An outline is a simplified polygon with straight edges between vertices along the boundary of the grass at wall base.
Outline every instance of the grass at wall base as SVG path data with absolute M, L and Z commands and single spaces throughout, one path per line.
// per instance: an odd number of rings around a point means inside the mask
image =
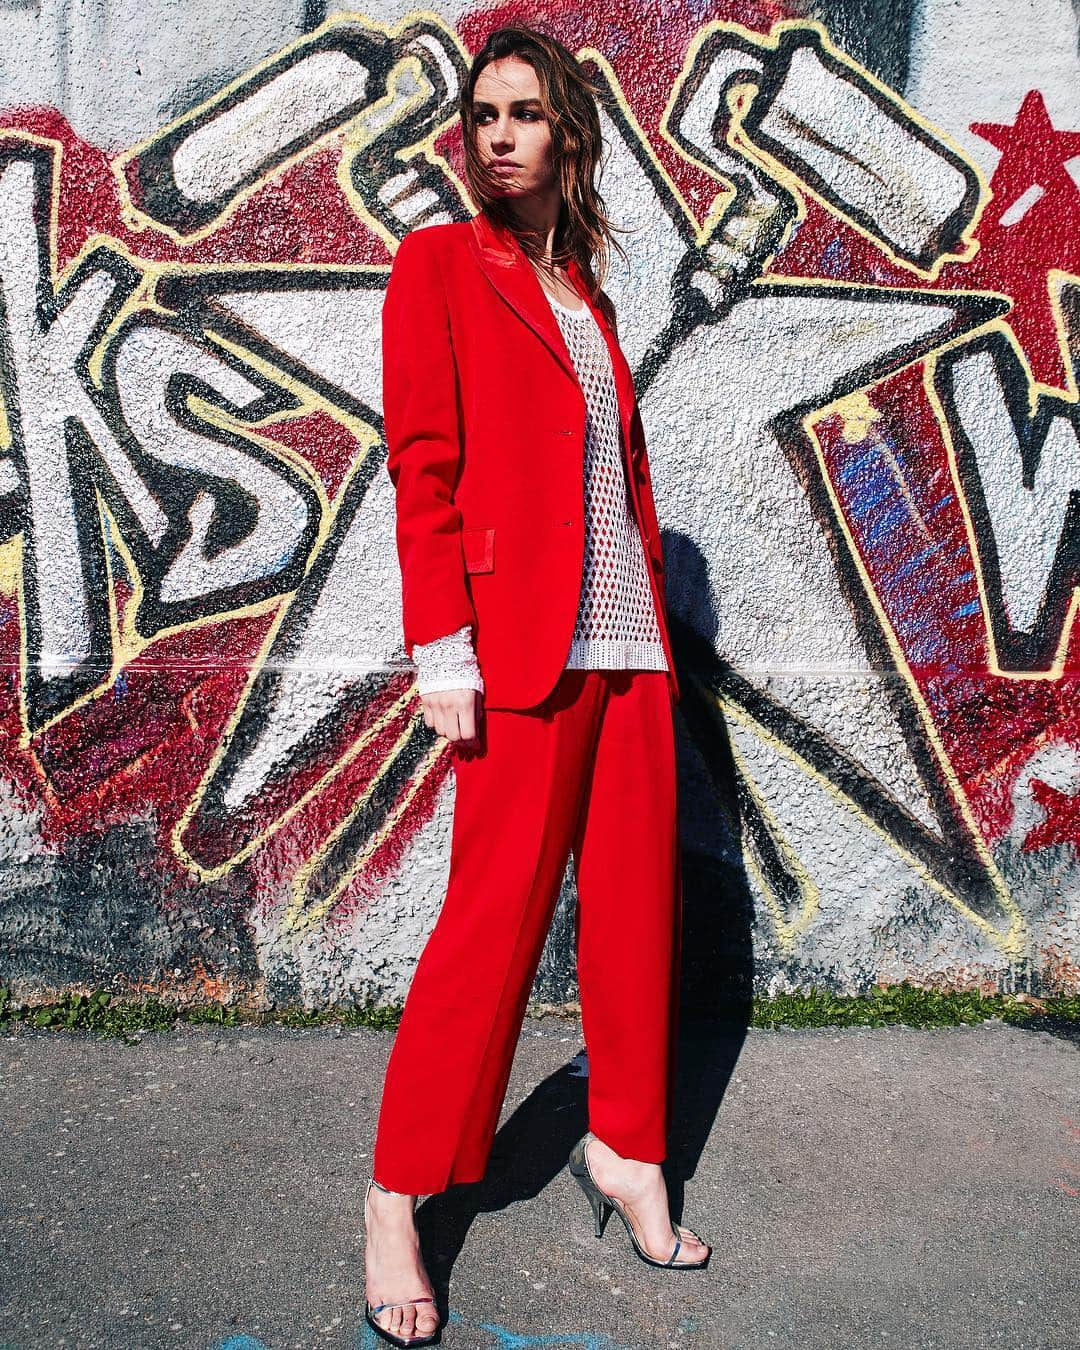
M 1066 995 L 1042 997 L 928 989 L 906 983 L 878 987 L 866 995 L 846 996 L 820 990 L 754 998 L 748 1021 L 754 1028 L 808 1028 L 899 1025 L 926 1027 L 972 1025 L 991 1020 L 1037 1029 L 1058 1030 L 1064 1022 L 1080 1027 L 1080 997 Z M 310 1011 L 299 1007 L 263 1012 L 235 1004 L 211 1003 L 184 1005 L 149 998 L 125 999 L 106 989 L 68 994 L 56 1002 L 33 1005 L 16 1003 L 8 989 L 0 988 L 0 1030 L 10 1034 L 22 1027 L 87 1032 L 134 1042 L 140 1032 L 168 1030 L 178 1024 L 223 1026 L 270 1025 L 287 1028 L 314 1027 L 367 1027 L 390 1031 L 398 1025 L 401 1007 L 370 1004 Z M 532 1005 L 531 1014 L 577 1019 L 580 1005 Z

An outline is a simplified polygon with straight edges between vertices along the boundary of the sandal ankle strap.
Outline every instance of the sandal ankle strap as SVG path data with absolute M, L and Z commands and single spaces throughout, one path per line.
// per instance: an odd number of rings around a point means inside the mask
M 377 1188 L 385 1193 L 393 1195 L 405 1195 L 409 1193 L 398 1192 L 386 1187 L 380 1183 L 372 1176 L 369 1182 Z

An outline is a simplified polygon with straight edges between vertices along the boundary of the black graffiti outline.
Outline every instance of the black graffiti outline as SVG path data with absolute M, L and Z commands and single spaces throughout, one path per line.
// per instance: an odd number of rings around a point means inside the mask
M 23 489 L 19 519 L 9 510 L 8 521 L 24 534 L 24 564 L 21 577 L 25 634 L 21 689 L 26 730 L 33 735 L 110 680 L 115 654 L 110 626 L 114 600 L 109 582 L 106 542 L 98 506 L 99 495 L 113 517 L 137 567 L 142 592 L 133 625 L 141 637 L 150 638 L 170 628 L 211 620 L 295 589 L 321 525 L 322 500 L 309 479 L 286 460 L 253 442 L 197 417 L 186 402 L 193 394 L 242 423 L 299 406 L 292 395 L 218 346 L 186 318 L 140 309 L 122 321 L 114 335 L 105 336 L 143 281 L 143 272 L 106 244 L 93 247 L 57 288 L 53 283 L 50 244 L 54 226 L 50 212 L 57 150 L 14 139 L 0 142 L 0 173 L 13 162 L 30 162 L 34 180 L 34 229 L 39 272 L 35 312 L 47 330 L 90 275 L 104 272 L 114 279 L 114 286 L 77 358 L 74 372 L 86 396 L 167 517 L 170 524 L 161 543 L 154 545 L 110 472 L 102 452 L 76 417 L 66 419 L 65 450 L 72 486 L 71 498 L 87 605 L 89 656 L 60 676 L 44 679 L 39 669 L 42 636 L 33 525 L 27 508 L 29 472 L 23 448 L 20 399 L 6 315 L 0 307 L 0 376 L 12 437 L 11 451 Z M 261 393 L 245 408 L 239 408 L 190 373 L 174 372 L 169 376 L 167 408 L 180 425 L 266 466 L 289 483 L 305 502 L 308 522 L 293 553 L 274 573 L 190 600 L 163 602 L 159 588 L 191 534 L 187 511 L 198 490 L 229 493 L 228 481 L 192 471 L 165 469 L 142 448 L 120 415 L 115 366 L 125 336 L 148 325 L 172 332 L 238 373 Z M 102 383 L 99 389 L 90 372 L 91 359 L 103 342 Z M 228 547 L 228 530 L 217 544 Z
M 765 64 L 765 77 L 759 81 L 762 97 L 753 99 L 741 122 L 751 139 L 830 207 L 873 238 L 882 239 L 873 218 L 852 203 L 846 201 L 804 161 L 792 159 L 783 144 L 766 135 L 761 126 L 799 48 L 811 48 L 823 67 L 854 86 L 903 125 L 905 132 L 935 152 L 960 174 L 967 184 L 964 197 L 952 214 L 939 226 L 936 238 L 916 254 L 903 251 L 893 240 L 883 241 L 897 258 L 927 273 L 942 258 L 956 252 L 974 218 L 982 190 L 976 170 L 957 152 L 903 110 L 893 93 L 886 96 L 881 86 L 851 59 L 839 59 L 822 39 L 822 32 L 816 24 L 794 26 L 782 25 L 774 52 Z
M 919 291 L 919 299 L 957 310 L 949 332 L 937 332 L 848 373 L 827 395 L 787 410 L 773 425 L 773 431 L 795 474 L 829 547 L 837 582 L 875 674 L 900 676 L 880 683 L 942 832 L 939 838 L 836 742 L 751 683 L 707 644 L 709 653 L 679 624 L 682 640 L 675 650 L 679 668 L 741 709 L 834 785 L 863 815 L 982 917 L 1003 917 L 998 894 L 941 766 L 927 745 L 924 724 L 883 632 L 882 620 L 864 586 L 849 540 L 820 475 L 803 422 L 818 409 L 874 384 L 1001 314 L 1006 305 L 1000 299 L 960 293 Z M 907 292 L 872 287 L 758 283 L 751 288 L 751 296 L 840 296 L 885 304 L 910 302 Z M 771 844 L 759 849 L 759 856 L 779 896 L 791 891 L 796 883 L 783 867 L 780 852 Z M 773 831 L 747 793 L 740 798 L 751 835 L 761 844 Z M 708 713 L 690 711 L 702 726 L 709 721 Z
M 238 703 L 222 753 L 209 770 L 174 836 L 175 846 L 202 870 L 211 872 L 248 853 L 265 834 L 281 826 L 296 807 L 296 800 L 314 780 L 322 784 L 336 773 L 356 721 L 378 716 L 394 671 L 365 673 L 341 692 L 332 709 L 312 725 L 268 774 L 256 804 L 233 808 L 224 802 L 228 789 L 271 719 L 282 678 L 279 668 L 291 664 L 339 554 L 386 459 L 382 413 L 272 343 L 228 309 L 218 298 L 226 294 L 303 290 L 384 290 L 388 274 L 383 268 L 306 268 L 301 270 L 270 267 L 262 269 L 217 269 L 168 277 L 158 289 L 163 302 L 183 312 L 190 322 L 254 353 L 258 358 L 307 385 L 331 406 L 368 425 L 378 438 L 349 472 L 334 501 L 326 533 L 299 586 L 289 598 L 253 667 L 250 679 Z M 359 853 L 385 823 L 394 803 L 436 739 L 420 718 L 416 719 L 390 765 L 381 765 L 379 786 L 359 817 L 350 821 L 331 847 L 340 861 L 354 844 Z
M 196 290 L 201 290 L 204 303 L 202 323 L 213 326 L 232 339 L 258 344 L 264 355 L 284 369 L 290 369 L 341 407 L 341 392 L 330 388 L 316 375 L 276 349 L 268 349 L 258 342 L 258 336 L 212 303 L 215 290 L 264 289 L 270 284 L 287 285 L 265 273 L 259 276 L 217 274 L 194 289 L 184 280 L 178 284 L 188 292 L 188 301 L 178 301 L 179 290 L 174 287 L 168 295 L 169 303 L 189 303 Z M 671 214 L 688 249 L 672 285 L 677 299 L 669 329 L 653 342 L 641 367 L 641 387 L 645 387 L 664 360 L 664 349 L 679 331 L 687 331 L 693 324 L 714 319 L 696 291 L 688 282 L 692 271 L 710 266 L 705 247 L 692 237 L 692 223 L 675 212 Z M 851 64 L 831 57 L 822 45 L 821 36 L 813 26 L 781 33 L 780 45 L 767 49 L 731 29 L 714 33 L 710 40 L 740 47 L 754 57 L 754 68 L 743 73 L 767 93 L 783 78 L 792 53 L 799 44 L 815 45 L 824 63 L 836 69 L 848 81 L 856 76 Z M 957 818 L 953 794 L 941 779 L 941 768 L 927 751 L 923 727 L 907 698 L 894 696 L 894 713 L 923 783 L 930 793 L 938 819 L 957 827 L 960 839 L 968 842 L 970 835 L 965 823 Z M 916 854 L 931 856 L 940 873 L 942 861 L 948 863 L 947 851 L 937 856 L 940 845 L 925 827 L 896 804 L 902 815 L 896 815 L 887 792 L 877 796 L 875 808 L 870 811 L 868 797 L 874 797 L 870 775 L 862 777 L 867 790 L 851 798 L 882 824 L 891 838 L 908 842 Z M 861 640 L 886 670 L 894 665 L 881 634 L 879 618 L 866 603 L 865 593 L 844 547 L 834 548 L 834 556 L 845 561 L 846 576 L 838 579 L 853 614 Z M 953 228 L 942 231 L 950 244 L 960 240 L 963 224 L 978 193 L 978 180 L 964 160 L 955 160 L 970 184 L 966 204 L 952 219 Z M 302 611 L 307 607 L 297 595 L 289 605 L 289 623 L 279 634 L 269 652 L 275 660 L 288 654 L 291 633 L 303 622 Z M 215 788 L 203 804 L 208 809 L 204 820 L 219 814 L 209 799 L 214 796 L 220 809 L 224 782 L 238 762 L 236 758 L 242 738 L 230 740 L 229 766 L 224 761 L 218 766 L 224 777 L 215 779 Z M 646 146 L 623 129 L 624 141 L 647 175 L 652 176 L 657 190 L 662 189 Z M 766 709 L 760 697 L 750 698 L 742 684 L 728 680 L 729 695 L 740 691 L 749 711 L 764 717 Z M 796 446 L 806 448 L 806 436 L 800 431 L 790 431 L 781 439 L 790 458 L 800 459 Z M 848 383 L 852 389 L 866 386 L 882 376 L 880 371 L 870 367 L 854 374 Z M 256 679 L 251 688 L 261 709 L 254 715 L 261 724 L 269 705 L 268 686 L 259 686 Z M 914 344 L 909 353 L 895 353 L 896 368 L 927 353 L 926 345 Z M 830 510 L 819 501 L 816 513 L 835 543 L 836 531 Z M 322 278 L 313 278 L 309 271 L 294 285 L 343 284 L 329 273 Z M 281 772 L 283 779 L 296 772 L 298 761 L 303 759 L 301 742 Z M 356 508 L 348 499 L 339 504 L 344 510 L 334 524 L 340 530 Z M 1000 302 L 991 301 L 979 314 L 973 315 L 969 327 L 985 321 Z M 853 792 L 860 778 L 846 767 L 841 775 L 847 792 Z M 812 495 L 815 489 L 813 472 L 807 473 L 804 466 L 799 475 L 805 490 Z M 768 179 L 769 189 L 781 200 L 790 200 L 790 194 L 774 180 Z M 615 122 L 625 121 L 618 99 L 611 99 L 609 112 Z M 910 119 L 908 129 L 928 144 L 931 138 L 918 123 Z M 773 250 L 781 243 L 786 226 L 779 221 L 770 240 Z M 856 81 L 870 96 L 884 100 L 884 96 L 869 81 Z M 840 212 L 856 218 L 841 201 L 832 201 L 827 192 L 820 194 Z M 834 293 L 851 300 L 854 288 L 838 283 Z M 807 286 L 806 291 L 817 296 L 829 293 L 829 287 Z M 370 420 L 374 410 L 352 406 L 350 410 Z M 904 292 L 872 292 L 878 298 L 895 295 L 903 299 Z M 965 894 L 970 891 L 967 874 L 964 879 L 956 878 Z M 795 298 L 799 291 L 786 286 L 782 293 L 787 298 Z M 349 484 L 348 493 L 363 490 L 359 479 Z M 769 67 L 769 80 L 763 82 L 760 71 L 763 64 Z M 942 296 L 943 303 L 959 304 L 956 295 Z M 797 740 L 805 750 L 806 734 L 800 727 Z M 363 192 L 364 182 L 355 184 L 365 202 L 371 197 Z M 900 115 L 895 100 L 890 98 L 890 113 Z M 753 294 L 762 294 L 761 284 L 752 282 Z M 933 137 L 934 150 L 942 154 L 942 144 Z M 756 121 L 744 118 L 744 126 L 756 128 Z M 758 109 L 763 109 L 769 99 L 757 99 Z M 828 761 L 829 755 L 818 755 L 817 760 Z M 753 173 L 762 174 L 759 166 L 753 166 Z M 731 212 L 734 203 L 729 203 L 725 216 Z M 800 418 L 791 416 L 792 428 Z M 860 221 L 863 226 L 872 226 L 872 222 Z M 778 719 L 774 716 L 769 719 L 775 726 Z M 970 848 L 961 851 L 970 858 Z M 943 340 L 938 334 L 934 345 Z M 956 870 L 947 865 L 944 872 Z M 834 768 L 841 761 L 832 759 Z M 742 293 L 751 293 L 748 285 Z M 218 825 L 225 824 L 219 816 Z
M 39 660 L 42 647 L 38 565 L 34 526 L 29 511 L 29 472 L 24 451 L 20 392 L 15 375 L 15 360 L 6 307 L 0 293 L 0 379 L 11 432 L 10 454 L 16 464 L 21 487 L 18 509 L 9 511 L 7 523 L 23 535 L 23 564 L 20 570 L 24 632 L 21 687 L 25 726 L 32 734 L 100 685 L 111 669 L 113 657 L 110 596 L 105 542 L 89 467 L 88 438 L 80 425 L 70 418 L 65 425 L 65 451 L 72 488 L 71 505 L 79 541 L 90 651 L 86 660 L 62 676 L 42 677 Z M 116 282 L 85 343 L 86 361 L 138 285 L 142 276 L 125 258 L 102 245 L 79 264 L 57 289 L 51 281 L 49 204 L 55 163 L 52 151 L 13 140 L 0 143 L 0 175 L 15 162 L 29 162 L 34 176 L 34 227 L 39 273 L 36 308 L 40 324 L 51 328 L 90 273 L 105 272 Z
M 686 640 L 675 650 L 681 667 L 695 671 L 831 781 L 863 814 L 978 913 L 1001 916 L 994 889 L 941 768 L 927 746 L 923 724 L 901 680 L 883 680 L 889 703 L 943 831 L 940 839 L 838 745 L 752 685 L 713 653 L 712 663 L 703 660 L 700 644 Z M 244 847 L 245 813 L 225 809 L 223 797 L 246 752 L 265 727 L 278 679 L 272 667 L 289 660 L 338 549 L 386 452 L 382 443 L 343 492 L 328 539 L 296 595 L 242 706 L 246 710 L 185 831 L 185 848 L 200 853 L 198 835 L 204 835 L 205 863 L 219 867 L 227 856 L 222 844 L 238 852 Z M 895 664 L 819 475 L 811 462 L 802 419 L 816 408 L 872 384 L 1003 312 L 1005 302 L 993 297 L 920 292 L 920 300 L 957 311 L 950 329 L 893 350 L 886 361 L 873 361 L 854 370 L 823 398 L 789 411 L 775 430 L 829 540 L 840 587 L 876 670 L 895 671 Z M 307 733 L 267 782 L 267 792 L 279 791 L 291 779 L 307 776 L 309 754 L 317 752 L 329 771 L 326 737 L 337 719 L 353 720 L 381 687 L 379 680 L 355 684 L 335 709 Z M 760 282 L 751 288 L 751 296 L 856 298 L 883 304 L 909 302 L 906 293 L 884 288 Z M 776 866 L 766 868 L 780 895 L 791 887 L 764 820 L 747 794 L 741 802 L 763 861 L 775 854 Z M 361 852 L 384 819 L 373 809 L 364 812 L 365 828 L 352 821 L 334 845 L 334 858 Z M 211 305 L 214 292 L 233 289 L 236 278 L 216 273 L 190 289 Z M 250 277 L 250 287 L 312 285 L 311 274 L 293 279 L 279 274 Z M 398 790 L 407 782 L 406 764 L 415 762 L 427 743 L 401 757 L 391 778 Z M 278 362 L 277 349 L 260 344 L 260 355 Z M 235 340 L 243 326 L 228 320 L 224 330 Z M 320 893 L 326 889 L 326 862 L 319 860 Z M 671 329 L 666 338 L 676 347 L 681 338 Z M 662 358 L 655 344 L 649 351 L 652 363 Z M 380 792 L 383 816 L 392 800 Z M 220 322 L 210 309 L 201 322 Z M 343 285 L 341 277 L 329 276 L 330 284 Z
M 394 126 L 396 143 L 409 147 L 425 139 L 445 122 L 447 104 L 457 96 L 432 45 L 438 44 L 439 54 L 452 69 L 460 88 L 467 75 L 467 62 L 448 29 L 422 17 L 406 19 L 393 33 L 374 23 L 335 16 L 186 114 L 121 159 L 118 170 L 136 211 L 181 238 L 204 232 L 223 220 L 248 194 L 386 95 L 390 73 L 408 57 L 417 60 L 435 92 L 430 102 L 406 112 Z M 367 71 L 370 80 L 363 97 L 328 116 L 314 128 L 304 127 L 273 154 L 254 166 L 211 201 L 195 201 L 176 182 L 173 161 L 180 144 L 244 102 L 277 77 L 298 67 L 311 56 L 332 51 L 343 53 Z M 396 220 L 376 192 L 364 196 L 365 205 L 388 231 L 400 230 L 401 220 Z M 358 162 L 368 170 L 386 158 L 386 174 L 402 171 L 378 150 L 378 142 L 359 151 Z M 432 165 L 432 182 L 438 174 Z
M 227 267 L 193 268 L 163 276 L 156 287 L 156 297 L 188 327 L 246 349 L 283 376 L 285 382 L 297 380 L 310 388 L 329 404 L 381 432 L 382 412 L 363 401 L 350 389 L 326 379 L 316 366 L 309 365 L 265 338 L 261 332 L 230 309 L 224 297 L 231 294 L 260 294 L 295 291 L 384 291 L 388 274 L 385 268 L 373 266 L 270 266 L 264 267 Z
M 137 564 L 144 594 L 135 616 L 136 632 L 149 639 L 168 629 L 249 608 L 273 597 L 291 594 L 302 575 L 319 531 L 323 509 L 319 494 L 305 474 L 258 443 L 201 418 L 192 410 L 187 400 L 194 396 L 238 422 L 255 425 L 272 415 L 299 408 L 299 401 L 279 385 L 210 340 L 208 335 L 182 315 L 173 316 L 143 309 L 124 320 L 106 347 L 102 364 L 101 413 L 159 503 L 169 518 L 169 527 L 160 544 L 153 544 L 109 475 L 103 473 L 98 486 Z M 258 512 L 245 511 L 239 501 L 250 495 L 229 480 L 195 470 L 164 467 L 142 448 L 121 417 L 116 367 L 125 338 L 139 330 L 156 329 L 176 335 L 262 391 L 249 403 L 241 407 L 189 372 L 173 371 L 168 378 L 166 406 L 176 424 L 270 469 L 305 501 L 307 521 L 296 546 L 277 570 L 260 578 L 232 584 L 190 599 L 166 601 L 160 595 L 161 584 L 191 534 L 188 510 L 200 492 L 232 500 L 229 510 L 215 512 L 215 520 L 225 527 L 219 528 L 210 557 L 244 538 Z
M 925 728 L 903 678 L 884 681 L 892 712 L 943 833 L 938 837 L 822 733 L 776 705 L 714 655 L 712 665 L 676 647 L 677 664 L 700 674 L 762 725 L 766 726 L 827 778 L 888 837 L 907 850 L 978 915 L 1003 917 L 993 878 L 939 764 L 926 743 Z M 787 412 L 775 430 L 829 543 L 841 592 L 876 670 L 900 674 L 881 628 L 882 622 L 864 588 L 849 545 L 818 474 L 802 420 L 819 407 L 872 384 L 1003 313 L 1008 303 L 994 296 L 918 290 L 919 303 L 936 303 L 957 311 L 951 329 L 893 351 L 886 362 L 872 361 L 850 373 L 821 399 Z M 634 375 L 640 396 L 694 325 L 718 321 L 690 277 L 708 265 L 706 242 L 694 237 L 692 221 L 668 197 L 663 179 L 645 146 L 637 145 L 637 158 L 687 248 L 671 279 L 674 297 L 671 320 L 650 345 Z M 206 862 L 221 866 L 227 836 L 237 845 L 223 801 L 227 784 L 241 763 L 241 745 L 253 743 L 265 724 L 275 685 L 256 674 L 237 710 L 238 718 L 224 755 L 201 786 L 184 838 L 196 849 L 200 832 L 212 847 Z M 216 273 L 193 284 L 178 280 L 168 293 L 171 301 L 203 295 L 200 322 L 250 344 L 274 364 L 296 365 L 213 304 L 214 292 L 244 286 L 243 274 Z M 802 296 L 867 300 L 883 304 L 910 302 L 912 291 L 836 283 L 757 282 L 742 288 L 732 301 L 771 295 L 796 301 Z M 290 604 L 287 618 L 261 662 L 286 658 L 316 591 L 319 559 L 313 560 L 310 581 Z M 333 848 L 343 867 L 345 853 L 360 854 L 385 819 L 384 813 L 364 813 L 366 833 L 351 822 Z M 303 775 L 301 748 L 319 743 L 309 735 L 276 769 L 271 788 Z M 771 830 L 748 794 L 743 794 L 750 832 L 762 843 Z M 335 538 L 358 507 L 351 494 L 365 492 L 371 477 L 350 486 L 340 506 L 350 511 L 331 527 Z M 617 98 L 612 97 L 607 111 L 633 151 L 637 140 Z M 253 288 L 290 285 L 280 272 L 270 269 L 246 282 Z M 374 473 L 386 454 L 383 445 L 370 453 Z M 323 382 L 320 392 L 340 405 L 340 396 Z M 791 881 L 772 867 L 781 894 Z M 311 287 L 313 274 L 305 271 L 294 284 Z M 358 707 L 352 695 L 345 703 L 353 716 Z M 373 410 L 355 407 L 349 409 L 368 418 Z M 327 274 L 326 284 L 344 284 L 333 274 Z M 252 727 L 244 726 L 250 698 Z M 301 378 L 311 380 L 312 372 L 296 369 Z
M 1080 406 L 1076 400 L 1040 390 L 1031 411 L 1031 381 L 1015 348 L 1003 332 L 992 331 L 956 350 L 943 353 L 935 364 L 934 385 L 946 417 L 962 488 L 976 542 L 975 561 L 983 581 L 987 615 L 998 665 L 1007 673 L 1051 672 L 1061 642 L 1067 638 L 1066 626 L 1074 592 L 1080 584 L 1080 488 L 1071 490 L 1054 556 L 1030 633 L 1015 629 L 1010 622 L 1002 582 L 997 536 L 986 501 L 977 455 L 958 412 L 954 389 L 954 367 L 982 352 L 994 362 L 1000 396 L 1005 403 L 1021 454 L 1019 481 L 1024 489 L 1032 491 L 1049 431 L 1056 422 L 1068 421 L 1080 445 Z

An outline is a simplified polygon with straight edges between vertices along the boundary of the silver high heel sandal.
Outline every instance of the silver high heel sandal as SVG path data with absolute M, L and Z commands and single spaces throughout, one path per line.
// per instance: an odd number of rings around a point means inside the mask
M 380 1325 L 375 1319 L 378 1314 L 389 1308 L 410 1306 L 414 1304 L 430 1303 L 435 1307 L 436 1301 L 433 1296 L 422 1296 L 399 1303 L 385 1303 L 374 1306 L 365 1298 L 365 1321 L 377 1334 L 391 1344 L 404 1350 L 431 1345 L 438 1342 L 442 1327 L 441 1321 L 434 1331 L 427 1335 L 399 1336 Z M 372 1184 L 387 1194 L 406 1194 L 393 1191 L 383 1186 L 372 1177 L 369 1181 L 365 1196 L 365 1231 L 366 1221 L 367 1200 Z
M 659 1260 L 648 1253 L 639 1240 L 633 1224 L 621 1202 L 601 1189 L 592 1174 L 587 1157 L 587 1143 L 597 1137 L 589 1130 L 574 1147 L 570 1155 L 568 1168 L 588 1197 L 593 1211 L 595 1237 L 601 1237 L 605 1226 L 605 1209 L 618 1213 L 629 1236 L 632 1248 L 639 1258 L 651 1266 L 677 1270 L 703 1269 L 707 1264 L 713 1248 L 708 1247 L 706 1257 L 693 1262 L 675 1260 L 682 1246 L 682 1239 L 673 1224 L 674 1248 L 666 1260 Z M 683 1232 L 702 1242 L 700 1237 L 684 1226 L 679 1225 Z

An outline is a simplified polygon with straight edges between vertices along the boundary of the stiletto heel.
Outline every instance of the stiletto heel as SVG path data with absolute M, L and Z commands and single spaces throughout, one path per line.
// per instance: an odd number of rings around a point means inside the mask
M 703 1269 L 707 1264 L 713 1250 L 709 1246 L 706 1256 L 699 1261 L 691 1262 L 675 1260 L 682 1246 L 682 1239 L 673 1227 L 674 1247 L 667 1260 L 660 1260 L 647 1253 L 639 1240 L 632 1222 L 621 1203 L 599 1187 L 590 1169 L 587 1154 L 587 1144 L 595 1135 L 589 1130 L 573 1148 L 568 1163 L 568 1169 L 588 1198 L 593 1212 L 595 1237 L 601 1237 L 605 1226 L 604 1211 L 615 1211 L 621 1219 L 629 1237 L 632 1249 L 640 1259 L 651 1266 L 677 1270 Z M 702 1238 L 681 1224 L 684 1232 L 701 1242 Z
M 605 1223 L 605 1208 L 610 1213 L 610 1207 L 606 1205 L 604 1200 L 597 1193 L 590 1191 L 587 1194 L 591 1204 L 594 1220 L 594 1232 L 597 1239 L 602 1236 Z
M 373 1306 L 365 1297 L 365 1321 L 383 1339 L 402 1350 L 409 1350 L 438 1343 L 442 1328 L 441 1321 L 436 1327 L 435 1331 L 426 1335 L 400 1336 L 381 1326 L 375 1319 L 378 1314 L 389 1308 L 410 1306 L 414 1304 L 430 1303 L 436 1307 L 436 1299 L 430 1295 L 415 1298 L 398 1303 L 384 1303 Z M 367 1201 L 372 1185 L 388 1194 L 407 1194 L 393 1191 L 380 1184 L 372 1177 L 369 1181 L 365 1196 L 365 1231 Z

